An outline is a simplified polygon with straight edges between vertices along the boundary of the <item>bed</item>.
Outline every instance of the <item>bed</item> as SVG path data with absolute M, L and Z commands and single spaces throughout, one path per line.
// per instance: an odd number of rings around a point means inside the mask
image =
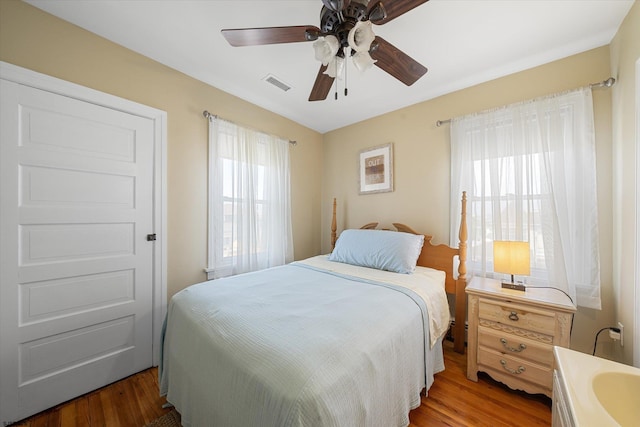
M 326 426 L 405 426 L 409 424 L 408 411 L 420 405 L 421 390 L 427 393 L 436 373 L 444 369 L 442 340 L 449 327 L 450 316 L 446 293 L 456 294 L 456 317 L 453 334 L 456 351 L 464 351 L 464 328 L 466 269 L 466 198 L 463 192 L 459 247 L 432 245 L 430 236 L 421 235 L 406 225 L 393 223 L 397 231 L 374 230 L 377 224 L 371 223 L 358 230 L 344 230 L 336 240 L 335 201 L 332 224 L 332 252 L 283 266 L 193 285 L 179 292 L 171 299 L 163 331 L 163 350 L 159 372 L 161 393 L 181 413 L 183 426 L 272 426 L 277 427 Z M 459 259 L 457 278 L 453 273 L 455 256 Z

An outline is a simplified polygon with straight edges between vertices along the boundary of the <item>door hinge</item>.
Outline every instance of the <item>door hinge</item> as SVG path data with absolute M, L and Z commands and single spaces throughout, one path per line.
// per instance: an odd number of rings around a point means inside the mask
M 148 234 L 147 237 L 147 241 L 156 241 L 156 235 L 155 233 L 153 234 Z

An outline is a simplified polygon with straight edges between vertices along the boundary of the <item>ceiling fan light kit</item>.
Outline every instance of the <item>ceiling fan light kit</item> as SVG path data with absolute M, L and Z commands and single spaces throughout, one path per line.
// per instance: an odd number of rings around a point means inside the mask
M 374 34 L 372 24 L 383 25 L 429 0 L 384 0 L 375 2 L 363 0 L 322 0 L 323 5 L 320 15 L 320 28 L 311 25 L 303 26 L 232 29 L 222 29 L 222 34 L 232 46 L 245 46 L 314 41 L 315 58 L 322 64 L 318 73 L 308 101 L 325 100 L 336 77 L 340 78 L 343 72 L 345 58 L 350 56 L 356 68 L 360 71 L 364 71 L 375 65 L 409 87 L 427 72 L 426 68 L 397 48 Z
M 320 37 L 313 45 L 315 52 L 315 58 L 328 68 L 324 73 L 334 78 L 340 78 L 342 74 L 342 67 L 344 67 L 344 58 L 351 56 L 353 63 L 359 71 L 363 72 L 370 68 L 376 61 L 372 59 L 369 53 L 371 45 L 375 38 L 370 21 L 358 21 L 355 25 L 349 32 L 347 39 L 349 44 L 340 51 L 341 44 L 335 35 L 328 35 L 324 37 Z

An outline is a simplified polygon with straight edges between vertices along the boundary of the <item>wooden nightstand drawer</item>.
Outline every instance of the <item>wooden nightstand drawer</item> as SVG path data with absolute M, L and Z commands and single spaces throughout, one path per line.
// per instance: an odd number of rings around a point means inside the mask
M 481 326 L 478 327 L 478 346 L 496 351 L 500 353 L 524 359 L 549 368 L 553 367 L 554 360 L 552 351 L 553 346 L 532 340 L 518 334 L 520 332 L 526 336 L 528 331 L 515 331 L 516 334 L 510 333 Z
M 554 312 L 535 308 L 530 306 L 526 306 L 502 301 L 495 301 L 487 299 L 480 299 L 479 304 L 479 318 L 488 320 L 528 330 L 550 335 L 554 335 L 556 317 Z
M 498 377 L 497 379 L 508 384 L 510 387 L 527 390 L 526 384 L 520 384 L 519 381 L 524 381 L 541 386 L 550 393 L 552 389 L 552 368 L 543 366 L 521 359 L 483 348 L 479 348 L 478 353 L 478 364 L 494 372 Z

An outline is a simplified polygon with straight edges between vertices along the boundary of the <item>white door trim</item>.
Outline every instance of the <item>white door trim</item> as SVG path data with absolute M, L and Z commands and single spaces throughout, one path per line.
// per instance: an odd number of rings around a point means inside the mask
M 161 339 L 161 331 L 167 305 L 167 209 L 166 205 L 167 197 L 167 113 L 163 111 L 73 83 L 0 61 L 0 78 L 12 82 L 85 101 L 152 120 L 154 124 L 154 203 L 153 231 L 158 237 L 154 245 L 153 262 L 153 365 L 157 366 L 159 362 Z
M 636 80 L 635 86 L 636 104 L 635 132 L 636 144 L 636 159 L 635 172 L 636 178 L 635 187 L 636 209 L 636 225 L 635 248 L 635 258 L 636 262 L 634 275 L 635 297 L 633 351 L 633 365 L 640 368 L 640 58 L 636 62 L 635 78 Z

